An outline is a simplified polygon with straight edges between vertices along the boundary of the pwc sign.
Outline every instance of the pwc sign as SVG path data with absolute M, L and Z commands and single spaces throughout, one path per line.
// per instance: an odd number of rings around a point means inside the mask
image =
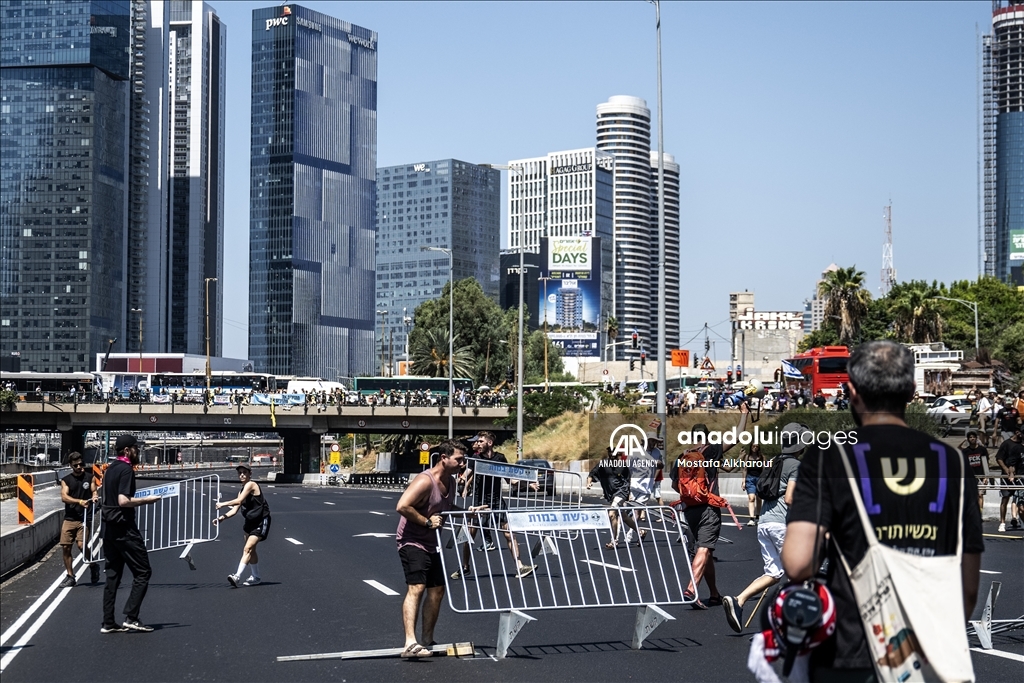
M 267 19 L 265 21 L 265 30 L 268 31 L 273 27 L 282 26 L 287 26 L 289 22 L 289 18 L 291 14 L 291 8 L 285 5 L 282 9 L 282 15 L 279 17 Z

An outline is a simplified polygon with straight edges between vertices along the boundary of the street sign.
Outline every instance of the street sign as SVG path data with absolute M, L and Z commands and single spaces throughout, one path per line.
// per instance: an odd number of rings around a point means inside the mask
M 149 416 L 149 422 L 154 424 L 158 422 L 158 416 L 154 415 L 150 415 L 152 416 Z
M 359 421 L 358 419 L 357 425 L 361 428 L 365 427 L 366 425 L 365 421 L 361 419 Z
M 329 472 L 333 475 L 337 475 L 340 471 L 340 464 L 332 462 L 328 467 Z
M 709 357 L 705 357 L 705 358 L 701 366 L 701 370 L 714 371 L 715 368 Z
M 407 420 L 403 420 L 400 425 L 404 428 L 409 428 L 410 424 L 411 423 Z
M 338 452 L 340 451 L 340 447 L 338 443 L 336 442 L 331 444 L 331 451 L 334 452 Z
M 609 371 L 608 369 L 604 369 L 602 372 L 603 375 L 609 375 Z
M 420 450 L 423 451 L 429 451 L 430 447 L 430 445 L 426 442 L 424 442 L 420 444 Z
M 675 349 L 671 351 L 671 359 L 673 367 L 689 367 L 690 361 L 689 350 L 683 349 Z
M 282 456 L 284 455 L 284 451 L 283 447 L 282 447 L 278 449 L 278 456 Z
M 430 456 L 429 452 L 424 450 L 425 451 L 420 451 L 419 456 L 419 465 L 429 465 L 430 460 Z
M 331 452 L 329 455 L 329 461 L 332 465 L 339 464 L 341 461 L 339 452 Z

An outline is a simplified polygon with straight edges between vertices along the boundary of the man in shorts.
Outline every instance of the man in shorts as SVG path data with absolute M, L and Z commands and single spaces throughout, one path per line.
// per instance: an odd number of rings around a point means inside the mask
M 764 564 L 764 574 L 752 582 L 737 596 L 724 596 L 723 603 L 728 624 L 737 634 L 743 630 L 743 605 L 751 598 L 758 595 L 780 581 L 784 574 L 780 555 L 786 534 L 786 521 L 789 508 L 793 501 L 800 459 L 807 448 L 800 435 L 811 432 L 808 428 L 798 423 L 789 423 L 780 431 L 782 465 L 778 497 L 764 502 L 757 529 L 757 535 Z
M 973 473 L 978 480 L 979 484 L 983 483 L 983 479 L 986 473 L 988 458 L 988 452 L 987 448 L 979 443 L 978 434 L 974 430 L 967 433 L 966 443 L 961 442 L 961 448 L 962 452 L 967 459 Z M 979 490 L 978 502 L 980 511 L 984 509 L 984 492 Z
M 83 553 L 84 513 L 89 507 L 98 501 L 98 491 L 93 485 L 92 473 L 86 471 L 83 456 L 77 452 L 72 452 L 69 456 L 69 465 L 73 471 L 61 480 L 61 499 L 65 506 L 65 516 L 62 525 L 59 545 L 62 549 L 64 563 L 67 575 L 60 585 L 61 588 L 75 587 L 76 581 L 72 567 L 72 546 L 76 544 Z M 99 581 L 100 569 L 98 563 L 92 563 L 90 567 L 90 581 L 95 584 Z
M 996 460 L 1004 475 L 1000 482 L 1002 487 L 1019 486 L 1021 482 L 1020 472 L 1024 461 L 1024 447 L 1022 443 L 1024 436 L 1019 426 L 1014 432 L 1011 438 L 1003 442 L 996 454 Z M 1016 491 L 1009 488 L 1004 488 L 999 491 L 1001 496 L 1000 507 L 1000 523 L 997 531 L 1001 533 L 1006 531 L 1006 517 L 1007 507 L 1010 507 L 1011 528 L 1016 530 L 1019 526 L 1017 506 L 1010 506 L 1010 501 Z
M 401 658 L 419 658 L 432 656 L 430 648 L 434 643 L 434 630 L 445 591 L 444 573 L 435 530 L 443 524 L 441 513 L 453 509 L 456 492 L 455 477 L 465 459 L 465 447 L 457 441 L 447 440 L 438 447 L 440 457 L 434 466 L 416 476 L 398 501 L 396 509 L 401 516 L 397 530 L 397 545 L 408 588 L 402 610 L 405 638 L 405 643 Z M 415 632 L 422 604 L 422 644 L 417 641 Z
M 619 524 L 619 515 L 617 511 L 630 498 L 631 474 L 627 458 L 613 458 L 611 448 L 607 448 L 607 456 L 597 464 L 588 474 L 586 488 L 590 489 L 595 481 L 601 484 L 603 494 L 610 507 L 609 514 L 612 531 L 612 539 L 604 546 L 608 549 L 618 548 Z M 637 530 L 636 523 L 631 514 L 624 514 L 623 519 L 633 532 Z

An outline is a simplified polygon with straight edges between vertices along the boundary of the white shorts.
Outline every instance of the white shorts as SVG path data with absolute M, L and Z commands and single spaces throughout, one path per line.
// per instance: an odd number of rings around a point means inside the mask
M 784 542 L 786 531 L 786 525 L 772 522 L 759 524 L 757 530 L 757 536 L 764 562 L 764 574 L 773 578 L 778 579 L 784 575 L 780 553 Z

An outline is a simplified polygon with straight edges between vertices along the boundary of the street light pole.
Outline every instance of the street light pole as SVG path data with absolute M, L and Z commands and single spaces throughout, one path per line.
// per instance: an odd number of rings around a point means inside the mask
M 206 381 L 206 397 L 205 402 L 210 400 L 211 380 L 210 342 L 209 304 L 209 285 L 211 281 L 216 282 L 218 278 L 205 278 L 205 295 L 206 343 L 206 365 L 205 369 Z
M 978 313 L 978 303 L 970 301 L 936 295 L 931 298 L 940 299 L 956 302 L 963 304 L 969 307 L 973 310 L 974 317 L 975 339 L 975 346 L 976 358 L 979 351 L 979 336 Z
M 143 365 L 143 319 L 142 317 L 143 309 L 139 308 L 132 308 L 131 312 L 139 315 L 139 352 L 140 358 L 139 373 L 143 373 L 142 363 Z
M 660 5 L 660 0 L 652 0 L 656 11 L 657 65 L 658 133 L 658 257 L 657 261 L 658 283 L 657 326 L 657 347 L 655 355 L 657 366 L 657 387 L 656 410 L 659 415 L 667 415 L 665 355 L 667 339 L 665 293 L 666 282 L 665 263 L 666 256 L 664 167 L 662 74 Z
M 421 251 L 434 251 L 445 253 L 449 259 L 449 345 L 448 368 L 448 438 L 453 439 L 453 391 L 454 339 L 453 335 L 454 327 L 454 267 L 453 250 L 436 247 L 421 246 Z
M 386 310 L 377 310 L 375 314 L 381 316 L 381 335 L 380 358 L 380 376 L 386 376 L 385 365 L 385 340 Z

